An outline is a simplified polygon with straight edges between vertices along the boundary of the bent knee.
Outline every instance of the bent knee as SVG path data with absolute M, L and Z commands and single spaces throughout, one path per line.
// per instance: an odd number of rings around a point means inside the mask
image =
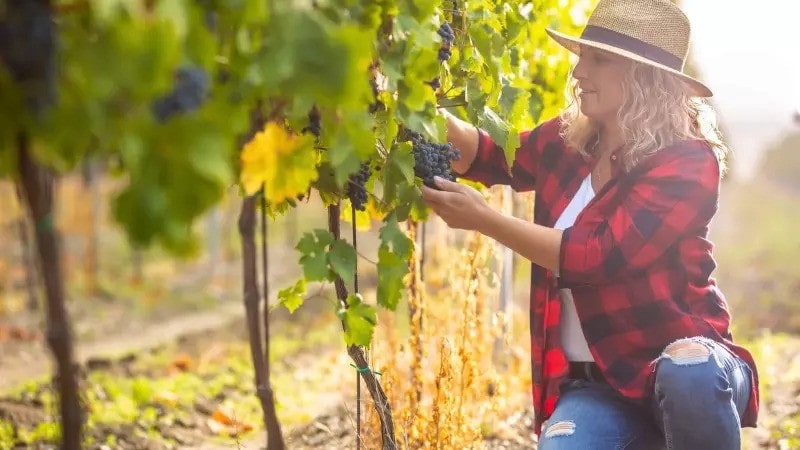
M 686 338 L 671 343 L 663 351 L 661 357 L 657 360 L 656 375 L 657 383 L 662 387 L 681 389 L 688 386 L 695 386 L 705 380 L 711 381 L 716 377 L 718 370 L 718 364 L 708 364 L 712 359 L 712 346 L 701 338 Z
M 708 361 L 711 356 L 711 348 L 705 343 L 696 338 L 686 338 L 674 342 L 668 345 L 664 350 L 662 356 L 668 358 L 678 365 L 685 365 L 700 364 Z

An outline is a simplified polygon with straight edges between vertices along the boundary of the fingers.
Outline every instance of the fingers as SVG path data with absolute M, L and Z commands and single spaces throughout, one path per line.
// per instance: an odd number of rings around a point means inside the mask
M 437 176 L 434 178 L 434 182 L 437 187 L 444 191 L 457 192 L 461 191 L 462 187 L 459 183 L 453 182 Z
M 423 200 L 427 203 L 434 203 L 438 204 L 446 201 L 446 197 L 448 193 L 444 191 L 440 191 L 423 185 L 421 188 L 422 192 L 422 196 Z

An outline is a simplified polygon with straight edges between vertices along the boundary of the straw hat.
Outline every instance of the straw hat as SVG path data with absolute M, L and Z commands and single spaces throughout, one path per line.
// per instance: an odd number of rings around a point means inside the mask
M 712 97 L 712 91 L 702 83 L 683 72 L 689 47 L 690 29 L 689 20 L 681 10 L 669 0 L 600 0 L 589 18 L 588 22 L 580 37 L 571 37 L 550 29 L 546 30 L 557 42 L 575 54 L 580 54 L 580 46 L 584 45 L 608 51 L 628 58 L 672 73 L 684 80 L 690 89 L 690 94 L 701 97 Z

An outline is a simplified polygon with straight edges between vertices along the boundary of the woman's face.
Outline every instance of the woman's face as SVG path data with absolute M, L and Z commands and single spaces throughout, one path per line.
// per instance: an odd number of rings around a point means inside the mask
M 573 71 L 573 75 L 578 82 L 581 112 L 589 118 L 602 123 L 610 123 L 616 120 L 617 113 L 623 102 L 623 80 L 632 62 L 626 58 L 601 50 L 582 46 L 579 61 Z

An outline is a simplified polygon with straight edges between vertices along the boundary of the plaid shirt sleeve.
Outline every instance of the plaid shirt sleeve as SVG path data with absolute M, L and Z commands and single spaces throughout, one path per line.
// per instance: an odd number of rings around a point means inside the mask
M 707 226 L 717 209 L 719 190 L 720 169 L 716 157 L 707 145 L 698 141 L 665 149 L 667 157 L 660 152 L 650 158 L 658 161 L 647 165 L 645 171 L 619 181 L 628 185 L 620 188 L 621 198 L 605 208 L 594 208 L 563 232 L 560 250 L 560 282 L 564 288 L 573 285 L 602 284 L 643 270 L 663 256 L 668 249 L 687 233 L 694 233 Z
M 470 180 L 480 182 L 487 187 L 498 184 L 510 185 L 515 191 L 521 192 L 535 190 L 536 176 L 542 151 L 547 142 L 559 139 L 558 132 L 559 126 L 557 117 L 541 124 L 532 130 L 525 131 L 520 134 L 520 146 L 516 151 L 514 161 L 510 171 L 506 159 L 503 148 L 496 144 L 486 132 L 476 127 L 479 134 L 478 147 L 475 159 L 468 170 L 459 176 Z

